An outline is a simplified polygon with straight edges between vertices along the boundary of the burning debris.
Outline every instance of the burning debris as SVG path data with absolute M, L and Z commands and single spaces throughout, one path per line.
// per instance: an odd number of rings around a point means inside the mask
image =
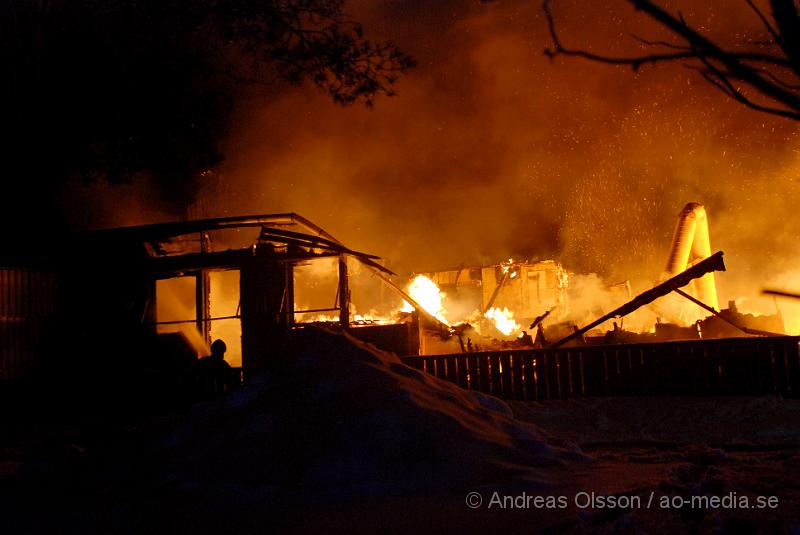
M 702 205 L 690 202 L 680 214 L 667 263 L 668 280 L 632 299 L 629 281 L 608 286 L 600 278 L 569 272 L 555 260 L 510 259 L 496 263 L 415 274 L 404 288 L 391 279 L 395 274 L 376 262 L 376 257 L 349 249 L 319 227 L 294 213 L 204 220 L 126 228 L 91 233 L 80 238 L 95 250 L 125 249 L 130 280 L 145 280 L 145 286 L 130 289 L 141 321 L 160 335 L 175 331 L 197 333 L 194 353 L 201 354 L 213 336 L 229 340 L 231 365 L 247 368 L 265 366 L 270 354 L 283 348 L 288 333 L 316 322 L 350 330 L 353 335 L 399 354 L 443 354 L 518 347 L 545 347 L 570 343 L 620 343 L 784 333 L 783 318 L 780 314 L 763 316 L 741 313 L 735 305 L 720 311 L 712 272 L 721 267 L 721 256 L 706 254 L 710 251 L 707 218 Z M 94 265 L 70 284 L 97 276 L 98 271 L 116 273 L 107 259 L 93 258 Z M 95 295 L 92 306 L 107 309 L 102 303 L 109 296 Z M 258 236 L 243 240 L 247 227 L 258 230 Z M 694 315 L 682 311 L 689 306 L 695 310 Z M 702 265 L 720 263 L 704 271 Z M 367 283 L 378 286 L 367 290 Z
M 784 333 L 783 321 L 779 313 L 773 316 L 757 316 L 740 313 L 733 300 L 727 310 L 719 311 L 714 271 L 724 269 L 720 253 L 711 254 L 707 217 L 704 207 L 698 203 L 688 203 L 679 214 L 662 282 L 634 299 L 629 281 L 608 285 L 594 275 L 570 274 L 556 261 L 509 260 L 486 266 L 468 266 L 416 275 L 407 287 L 408 292 L 426 312 L 449 326 L 446 335 L 454 335 L 459 339 L 444 345 L 423 334 L 423 352 L 471 351 L 475 348 L 492 349 L 519 346 L 546 346 L 570 343 L 622 343 L 754 335 L 771 335 Z M 522 329 L 526 326 L 535 334 L 535 338 Z M 414 307 L 407 303 L 402 310 L 411 311 Z
M 446 325 L 448 325 L 448 321 L 445 317 L 446 311 L 443 305 L 443 300 L 446 296 L 432 280 L 423 275 L 417 275 L 407 287 L 407 292 L 423 309 Z M 411 312 L 415 309 L 408 301 L 404 300 L 401 311 L 406 312 Z
M 505 306 L 502 310 L 497 307 L 493 307 L 484 313 L 484 317 L 494 322 L 494 327 L 504 335 L 508 336 L 517 333 L 521 330 L 521 326 L 514 320 L 514 313 Z

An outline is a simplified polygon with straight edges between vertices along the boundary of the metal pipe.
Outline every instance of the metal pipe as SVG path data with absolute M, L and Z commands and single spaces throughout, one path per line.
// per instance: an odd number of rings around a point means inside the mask
M 673 237 L 666 268 L 668 278 L 684 271 L 690 266 L 711 255 L 710 241 L 706 211 L 702 204 L 691 202 L 686 205 L 679 214 Z M 717 293 L 713 273 L 709 273 L 694 281 L 692 286 L 698 298 L 715 309 L 719 308 Z

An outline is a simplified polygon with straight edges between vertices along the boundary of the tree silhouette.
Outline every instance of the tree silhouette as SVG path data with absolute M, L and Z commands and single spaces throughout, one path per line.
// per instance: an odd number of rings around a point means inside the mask
M 652 49 L 649 53 L 615 57 L 567 47 L 563 44 L 557 31 L 549 0 L 544 0 L 543 7 L 548 23 L 553 46 L 544 51 L 551 58 L 561 55 L 579 57 L 598 62 L 619 65 L 629 65 L 635 70 L 648 63 L 680 62 L 686 67 L 697 71 L 704 79 L 729 97 L 750 108 L 763 112 L 800 121 L 800 18 L 795 0 L 769 0 L 771 11 L 769 17 L 751 0 L 744 0 L 763 29 L 765 39 L 744 39 L 727 47 L 712 40 L 687 22 L 681 13 L 672 14 L 651 0 L 628 0 L 629 4 L 646 15 L 673 35 L 675 41 L 651 40 L 635 35 L 631 36 L 642 45 Z
M 5 0 L 0 3 L 0 53 L 4 171 L 4 182 L 14 182 L 19 199 L 55 188 L 70 176 L 124 182 L 142 172 L 154 177 L 168 197 L 177 201 L 190 197 L 198 178 L 223 159 L 218 144 L 228 130 L 235 105 L 245 91 L 262 91 L 266 99 L 280 82 L 313 82 L 339 104 L 372 103 L 376 95 L 392 95 L 395 81 L 414 61 L 391 43 L 367 40 L 360 26 L 343 12 L 341 0 L 37 0 Z

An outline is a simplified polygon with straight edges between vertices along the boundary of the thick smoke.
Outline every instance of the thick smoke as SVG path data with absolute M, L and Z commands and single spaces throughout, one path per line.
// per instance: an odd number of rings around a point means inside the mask
M 571 59 L 550 60 L 541 52 L 550 42 L 539 1 L 519 0 L 485 3 L 469 0 L 360 2 L 350 3 L 350 11 L 374 36 L 392 39 L 418 59 L 420 65 L 398 84 L 398 97 L 379 99 L 374 109 L 338 107 L 312 87 L 292 88 L 270 100 L 251 99 L 241 103 L 236 127 L 226 146 L 221 188 L 207 201 L 214 215 L 295 211 L 309 218 L 354 248 L 383 256 L 397 271 L 423 271 L 515 257 L 556 258 L 574 272 L 597 273 L 608 281 L 630 280 L 635 294 L 656 281 L 663 270 L 677 213 L 689 201 L 703 202 L 708 212 L 713 250 L 725 250 L 729 272 L 718 277 L 721 304 L 740 295 L 755 295 L 770 279 L 788 284 L 786 274 L 800 258 L 795 237 L 800 224 L 800 211 L 794 209 L 800 166 L 798 124 L 743 108 L 703 81 L 695 72 L 677 65 L 645 65 L 639 71 Z M 624 2 L 569 1 L 553 2 L 556 20 L 565 44 L 613 54 L 640 50 L 628 31 L 657 40 L 665 35 Z M 714 37 L 738 34 L 762 39 L 764 31 L 745 1 L 669 3 L 669 10 L 682 9 L 687 21 L 709 30 Z

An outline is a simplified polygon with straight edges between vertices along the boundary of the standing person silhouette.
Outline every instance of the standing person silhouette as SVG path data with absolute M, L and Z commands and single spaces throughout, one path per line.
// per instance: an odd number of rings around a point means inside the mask
M 197 392 L 198 396 L 205 399 L 224 393 L 230 390 L 232 386 L 232 380 L 231 367 L 224 359 L 224 355 L 227 349 L 225 342 L 220 339 L 216 339 L 211 345 L 211 354 L 202 358 L 197 361 L 195 366 L 196 370 Z

